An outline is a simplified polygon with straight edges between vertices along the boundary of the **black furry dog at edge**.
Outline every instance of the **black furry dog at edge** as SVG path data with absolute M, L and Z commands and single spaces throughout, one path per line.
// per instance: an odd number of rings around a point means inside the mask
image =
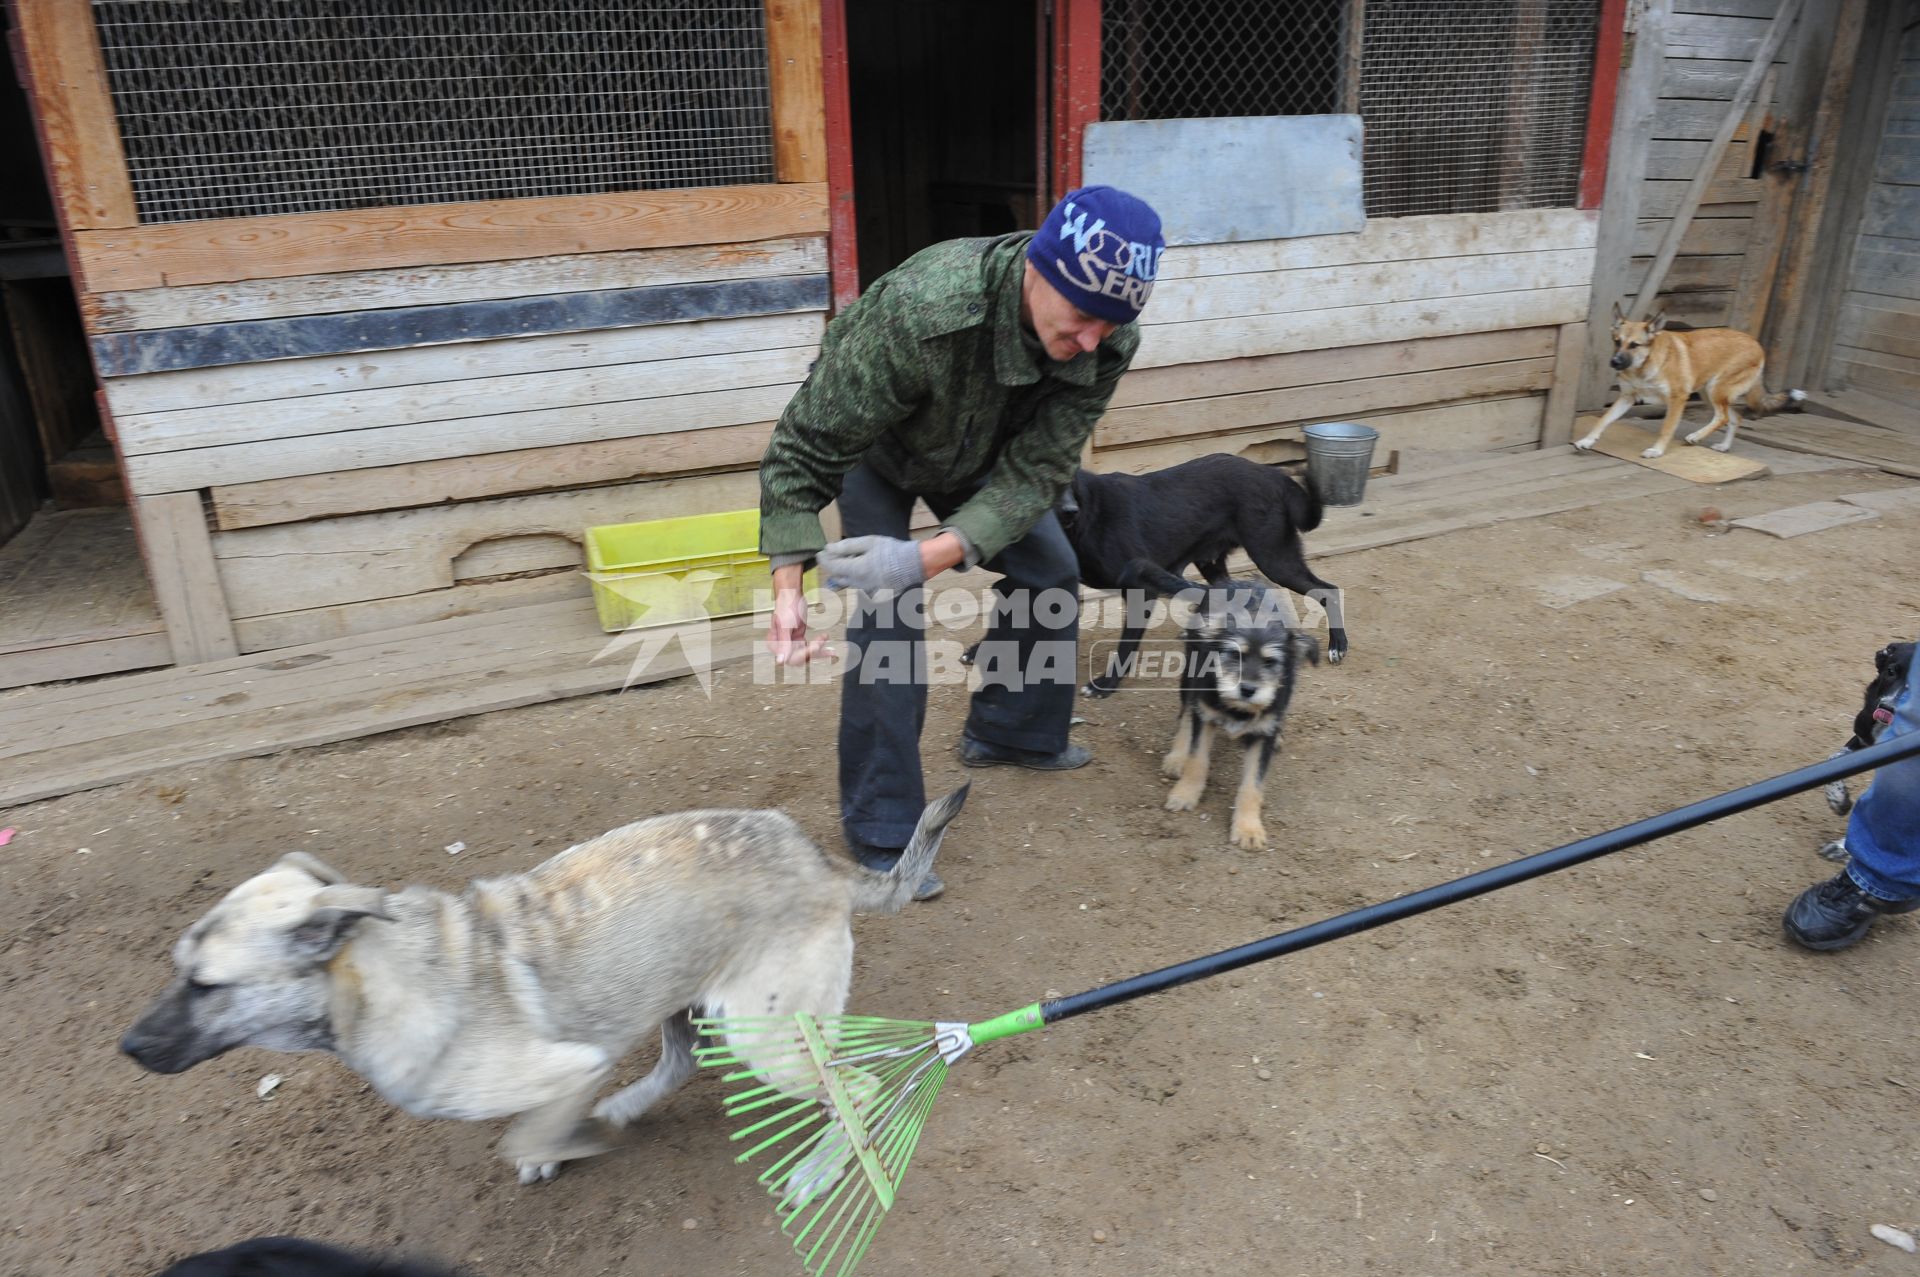
M 360 1255 L 318 1242 L 289 1237 L 261 1237 L 183 1259 L 164 1269 L 157 1277 L 455 1277 L 454 1270 L 427 1262 Z

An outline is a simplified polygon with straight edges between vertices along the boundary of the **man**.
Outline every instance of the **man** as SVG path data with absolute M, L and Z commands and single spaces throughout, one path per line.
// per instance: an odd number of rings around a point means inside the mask
M 1789 937 L 1802 946 L 1817 951 L 1839 950 L 1857 943 L 1880 917 L 1920 910 L 1920 758 L 1903 760 L 1878 769 L 1871 783 L 1852 808 L 1843 842 L 1849 856 L 1845 870 L 1833 878 L 1806 889 L 1791 903 L 1782 922 Z M 1892 718 L 1879 737 L 1882 741 L 1920 729 L 1920 660 L 1911 661 L 1892 704 Z
M 1067 740 L 1076 679 L 1078 573 L 1074 554 L 1052 510 L 1139 343 L 1134 322 L 1151 292 L 1163 246 L 1158 215 L 1142 201 L 1118 189 L 1096 186 L 1070 192 L 1035 233 L 937 243 L 883 276 L 829 326 L 818 362 L 781 417 L 763 459 L 760 548 L 772 560 L 775 605 L 767 643 L 781 663 L 802 664 L 823 649 L 823 639 L 808 640 L 800 579 L 816 558 L 830 585 L 858 591 L 849 624 L 839 741 L 843 833 L 860 861 L 882 870 L 893 864 L 926 803 L 918 747 L 925 714 L 923 583 L 945 570 L 982 564 L 1000 576 L 993 616 L 975 659 L 983 674 L 962 736 L 962 762 L 1060 771 L 1084 766 L 1090 754 Z M 909 516 L 917 496 L 944 522 L 938 534 L 917 542 L 909 538 Z M 827 545 L 818 512 L 837 497 L 844 539 Z M 916 897 L 937 895 L 943 884 L 931 874 Z

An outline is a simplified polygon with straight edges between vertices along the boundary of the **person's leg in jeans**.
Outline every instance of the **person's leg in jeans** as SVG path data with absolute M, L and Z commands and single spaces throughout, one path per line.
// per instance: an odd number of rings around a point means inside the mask
M 1850 814 L 1845 843 L 1850 855 L 1847 871 L 1858 887 L 1886 901 L 1920 898 L 1920 757 L 1880 768 Z M 1907 682 L 1894 702 L 1894 718 L 1881 735 L 1882 740 L 1920 730 L 1919 660 L 1909 668 Z
M 1068 754 L 1068 736 L 1077 684 L 1077 643 L 1079 612 L 1078 561 L 1056 516 L 1049 511 L 1025 536 L 982 565 L 1002 578 L 995 583 L 996 601 L 985 637 L 976 650 L 974 664 L 982 679 L 972 698 L 964 733 L 967 739 L 1035 758 L 1060 757 Z
M 843 831 L 850 843 L 897 851 L 908 843 L 926 802 L 918 742 L 926 715 L 927 689 L 919 669 L 924 663 L 924 618 L 919 611 L 924 590 L 914 589 L 886 599 L 852 592 L 846 636 L 850 664 L 843 677 L 839 743 L 839 769 Z M 863 462 L 844 477 L 838 501 L 843 537 L 875 535 L 906 539 L 915 495 L 895 487 Z
M 1877 917 L 1920 908 L 1920 757 L 1881 767 L 1852 809 L 1844 842 L 1850 857 L 1844 872 L 1805 891 L 1791 905 L 1784 920 L 1789 936 L 1806 947 L 1825 950 L 1847 947 L 1861 939 Z M 1894 718 L 1881 735 L 1883 740 L 1920 729 L 1920 662 L 1916 660 L 1894 704 Z

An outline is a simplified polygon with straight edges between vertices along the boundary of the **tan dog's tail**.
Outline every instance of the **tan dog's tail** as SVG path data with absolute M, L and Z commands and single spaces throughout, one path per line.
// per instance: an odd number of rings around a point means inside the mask
M 970 782 L 926 806 L 911 839 L 892 869 L 884 873 L 862 868 L 855 885 L 853 907 L 858 913 L 896 914 L 911 898 L 913 892 L 931 869 L 947 826 L 964 804 L 970 790 Z
M 1805 391 L 1797 388 L 1780 393 L 1767 394 L 1762 383 L 1756 381 L 1745 397 L 1749 407 L 1762 414 L 1774 413 L 1782 411 L 1797 412 L 1802 411 L 1807 395 Z

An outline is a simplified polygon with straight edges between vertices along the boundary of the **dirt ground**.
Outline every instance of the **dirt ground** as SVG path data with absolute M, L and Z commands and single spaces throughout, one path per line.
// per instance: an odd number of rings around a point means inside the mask
M 1920 1272 L 1920 1262 L 1870 1237 L 1874 1222 L 1920 1230 L 1920 1040 L 1912 1030 L 1920 924 L 1893 919 L 1853 952 L 1814 957 L 1782 940 L 1778 915 L 1795 892 L 1832 869 L 1813 854 L 1841 825 L 1813 794 L 1469 903 L 979 1050 L 951 1079 L 865 1273 L 1554 1274 Z M 1230 760 L 1197 814 L 1162 811 L 1169 698 L 1147 691 L 1085 704 L 1076 734 L 1097 760 L 1078 774 L 964 773 L 953 753 L 965 692 L 936 690 L 925 748 L 930 786 L 977 783 L 942 857 L 949 893 L 894 918 L 858 919 L 853 1010 L 914 1018 L 979 1018 L 1387 899 L 1824 757 L 1844 738 L 1875 648 L 1920 629 L 1913 513 L 1787 541 L 1700 526 L 1703 505 L 1734 517 L 1903 480 L 1846 470 L 1661 495 L 1323 561 L 1347 592 L 1353 655 L 1305 675 L 1269 792 L 1270 851 L 1228 847 Z M 759 688 L 738 668 L 717 678 L 711 702 L 691 680 L 518 710 L 268 758 L 200 767 L 0 813 L 19 833 L 0 854 L 0 1064 L 11 1183 L 0 1211 L 0 1273 L 140 1275 L 195 1249 L 282 1232 L 437 1256 L 482 1276 L 799 1272 L 749 1171 L 730 1163 L 718 1081 L 702 1076 L 637 1126 L 633 1146 L 526 1189 L 492 1153 L 500 1125 L 419 1121 L 392 1110 L 332 1059 L 241 1050 L 175 1078 L 146 1075 L 115 1053 L 115 1039 L 164 980 L 171 940 L 231 885 L 291 848 L 315 852 L 369 883 L 457 885 L 471 875 L 512 871 L 632 818 L 686 807 L 779 805 L 835 847 L 833 688 Z

